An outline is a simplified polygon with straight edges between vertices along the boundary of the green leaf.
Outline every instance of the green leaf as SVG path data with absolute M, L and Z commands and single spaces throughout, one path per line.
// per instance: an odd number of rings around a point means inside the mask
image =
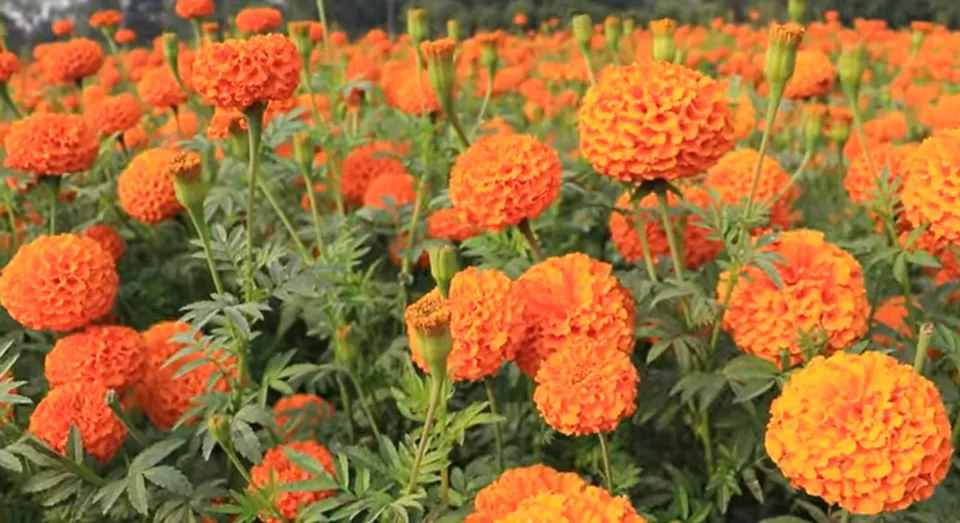
M 124 480 L 119 480 L 110 483 L 99 490 L 94 497 L 94 502 L 100 502 L 104 514 L 108 513 L 125 491 L 127 487 L 127 482 Z
M 139 454 L 131 463 L 129 469 L 130 476 L 141 474 L 146 470 L 152 468 L 162 461 L 185 443 L 185 440 L 177 438 L 165 440 L 153 445 Z
M 733 359 L 723 368 L 722 373 L 728 380 L 735 381 L 740 381 L 770 379 L 774 379 L 778 377 L 780 372 L 778 367 L 774 363 L 762 358 L 751 355 L 742 355 Z
M 12 453 L 4 449 L 0 449 L 0 467 L 18 473 L 22 472 L 22 464 L 18 458 Z
M 778 517 L 767 518 L 760 521 L 759 523 L 809 523 L 809 521 L 805 519 L 793 516 L 776 516 Z
M 147 515 L 149 511 L 148 493 L 144 477 L 143 475 L 138 474 L 128 479 L 128 486 L 126 491 L 128 500 L 131 504 L 140 514 Z
M 45 470 L 29 478 L 21 490 L 25 493 L 40 493 L 53 488 L 61 484 L 74 476 L 71 472 L 58 470 Z
M 252 463 L 257 464 L 262 461 L 262 451 L 260 442 L 250 425 L 243 421 L 235 418 L 230 425 L 230 433 L 231 439 L 237 451 L 246 459 Z
M 143 475 L 148 481 L 170 492 L 184 496 L 189 497 L 193 495 L 193 486 L 185 475 L 176 468 L 168 466 L 158 466 L 144 472 Z

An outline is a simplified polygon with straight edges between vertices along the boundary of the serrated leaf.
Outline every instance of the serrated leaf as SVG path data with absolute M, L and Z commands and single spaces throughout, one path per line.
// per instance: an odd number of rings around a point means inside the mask
M 149 511 L 148 493 L 144 477 L 143 475 L 138 474 L 128 479 L 126 492 L 128 500 L 135 509 L 142 515 L 147 515 Z
M 170 492 L 184 496 L 189 497 L 193 495 L 193 487 L 188 478 L 176 468 L 168 466 L 158 466 L 144 472 L 143 475 L 148 481 Z
M 165 440 L 153 445 L 139 454 L 131 463 L 129 469 L 129 474 L 134 475 L 141 474 L 146 470 L 154 467 L 179 448 L 185 443 L 185 440 L 177 438 Z
M 4 449 L 0 449 L 0 467 L 18 473 L 22 472 L 22 464 L 18 458 L 12 453 Z
M 107 514 L 127 489 L 127 482 L 124 480 L 119 480 L 110 483 L 99 490 L 94 497 L 94 502 L 100 502 L 103 514 Z
M 234 446 L 241 455 L 250 462 L 257 465 L 262 459 L 262 451 L 260 442 L 250 425 L 243 421 L 235 419 L 231 422 L 230 429 L 230 436 Z

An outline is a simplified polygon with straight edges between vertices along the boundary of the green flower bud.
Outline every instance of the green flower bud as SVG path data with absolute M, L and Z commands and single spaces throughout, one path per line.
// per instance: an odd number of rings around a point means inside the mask
M 766 56 L 765 75 L 769 83 L 771 96 L 779 101 L 787 83 L 792 76 L 795 68 L 797 50 L 802 40 L 805 30 L 802 26 L 791 23 L 780 25 L 775 25 L 771 28 L 768 48 Z
M 620 19 L 612 15 L 605 18 L 604 30 L 606 45 L 611 52 L 616 53 L 619 51 L 619 43 L 622 36 L 622 25 Z
M 808 0 L 789 0 L 788 5 L 788 13 L 791 22 L 798 24 L 803 24 L 807 8 Z
M 826 107 L 820 104 L 808 104 L 805 109 L 804 114 L 803 127 L 806 150 L 812 154 L 819 146 L 822 136 L 827 113 Z
M 456 42 L 448 37 L 440 40 L 423 42 L 419 46 L 421 54 L 426 62 L 432 86 L 441 106 L 449 117 L 454 115 L 453 106 L 453 95 L 455 76 L 453 59 L 456 48 Z
M 580 14 L 574 16 L 572 19 L 572 29 L 575 40 L 581 48 L 589 48 L 591 42 L 593 31 L 593 26 L 591 18 L 588 14 Z
M 841 88 L 846 95 L 853 101 L 858 99 L 863 74 L 865 67 L 865 51 L 862 43 L 858 42 L 851 44 L 845 45 L 841 51 L 838 61 L 838 72 Z
M 676 29 L 676 22 L 671 19 L 661 19 L 657 20 L 652 20 L 649 25 L 650 30 L 653 36 L 653 60 L 673 62 L 676 58 L 677 48 L 674 38 L 674 34 Z
M 337 326 L 334 333 L 334 353 L 337 362 L 351 372 L 356 371 L 355 367 L 359 359 L 360 354 L 352 326 L 350 324 Z
M 455 19 L 449 19 L 447 22 L 447 37 L 455 41 L 460 41 L 462 36 L 459 20 Z
M 448 245 L 428 249 L 428 253 L 430 262 L 431 273 L 443 297 L 448 295 L 451 282 L 454 276 L 459 270 L 459 266 L 456 249 Z
M 426 9 L 412 8 L 407 10 L 407 28 L 414 44 L 418 45 L 429 37 L 429 28 L 427 18 L 427 13 Z
M 453 346 L 453 342 L 450 330 L 450 310 L 446 299 L 440 295 L 439 289 L 425 295 L 406 309 L 405 318 L 409 335 L 415 336 L 421 353 L 429 368 L 432 375 L 436 377 L 442 377 L 446 375 L 448 358 Z

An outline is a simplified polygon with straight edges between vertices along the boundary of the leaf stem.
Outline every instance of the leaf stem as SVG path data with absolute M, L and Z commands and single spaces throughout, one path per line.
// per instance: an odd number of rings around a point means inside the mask
M 187 206 L 187 212 L 198 234 L 215 288 L 218 294 L 224 294 L 224 288 L 218 272 L 212 250 L 210 234 L 209 228 L 204 218 L 202 208 L 194 208 L 194 206 Z
M 358 380 L 354 377 L 352 373 L 348 373 L 350 379 L 358 395 L 361 407 L 367 419 L 376 440 L 378 447 L 380 444 L 381 434 L 378 427 L 377 421 L 368 402 L 368 398 L 361 386 Z
M 310 253 L 299 236 L 296 229 L 287 215 L 282 208 L 266 182 L 261 177 L 258 181 L 259 188 L 266 198 L 290 236 L 303 259 L 305 263 L 311 263 L 312 258 Z
M 246 244 L 245 259 L 247 264 L 244 285 L 244 294 L 247 301 L 252 301 L 255 285 L 254 277 L 255 269 L 255 263 L 253 257 L 253 238 L 254 216 L 256 208 L 256 191 L 258 187 L 258 174 L 260 162 L 260 152 L 262 135 L 264 107 L 260 104 L 256 104 L 247 109 L 245 116 L 248 123 L 248 137 L 249 141 L 248 154 L 248 195 L 246 219 Z
M 535 261 L 539 262 L 544 259 L 542 251 L 531 227 L 528 219 L 523 219 L 517 226 L 518 229 L 524 237 L 529 245 L 534 256 Z
M 419 481 L 420 468 L 427 449 L 427 445 L 436 415 L 437 409 L 440 403 L 443 389 L 444 376 L 431 373 L 431 387 L 428 408 L 425 417 L 418 446 L 411 469 L 411 474 L 405 491 L 405 495 L 409 495 L 413 493 Z
M 499 421 L 494 424 L 494 430 L 496 449 L 496 457 L 498 472 L 503 472 L 505 468 L 504 459 L 504 440 L 502 422 Z M 484 383 L 490 407 L 491 414 L 499 415 L 494 381 L 492 377 L 484 378 Z
M 683 254 L 681 251 L 681 246 L 678 242 L 676 233 L 669 215 L 669 210 L 667 197 L 665 189 L 659 189 L 655 191 L 657 196 L 659 211 L 670 250 L 677 279 L 682 282 L 684 281 L 684 273 Z
M 926 323 L 921 325 L 919 331 L 919 337 L 917 343 L 916 352 L 913 366 L 917 373 L 923 375 L 925 361 L 930 343 L 934 331 L 934 327 L 931 323 Z
M 353 417 L 352 401 L 350 397 L 342 376 L 338 375 L 336 379 L 338 386 L 341 399 L 348 422 L 349 437 L 351 442 L 356 442 L 356 429 Z
M 610 457 L 609 446 L 606 433 L 600 432 L 598 434 L 601 450 L 604 472 L 606 487 L 609 493 L 613 493 L 612 471 L 610 461 Z

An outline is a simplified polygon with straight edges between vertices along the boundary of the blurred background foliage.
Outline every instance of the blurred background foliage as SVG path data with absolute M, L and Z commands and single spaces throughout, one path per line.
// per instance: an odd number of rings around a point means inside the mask
M 751 10 L 757 9 L 765 18 L 785 18 L 786 0 L 325 0 L 329 15 L 341 28 L 354 35 L 376 26 L 401 31 L 404 25 L 403 14 L 409 7 L 423 7 L 428 9 L 433 24 L 440 29 L 450 17 L 459 19 L 463 27 L 470 29 L 481 28 L 511 27 L 514 14 L 525 13 L 530 18 L 526 28 L 535 28 L 542 22 L 554 17 L 566 20 L 574 13 L 586 12 L 599 21 L 608 14 L 633 17 L 641 26 L 651 19 L 670 17 L 684 23 L 705 23 L 716 17 L 742 21 Z M 0 0 L 0 18 L 8 31 L 7 42 L 12 49 L 26 49 L 38 42 L 51 40 L 50 22 L 61 17 L 83 22 L 94 11 L 100 9 L 121 9 L 126 13 L 127 26 L 137 32 L 142 44 L 148 42 L 166 29 L 188 34 L 189 28 L 172 13 L 175 0 Z M 848 24 L 856 17 L 885 19 L 893 26 L 903 25 L 912 20 L 928 20 L 960 28 L 960 0 L 810 0 L 810 15 L 819 17 L 828 10 L 837 10 Z M 216 0 L 221 24 L 244 7 L 271 5 L 283 10 L 288 20 L 315 18 L 317 11 L 315 0 Z M 78 30 L 84 29 L 86 24 L 78 23 Z

